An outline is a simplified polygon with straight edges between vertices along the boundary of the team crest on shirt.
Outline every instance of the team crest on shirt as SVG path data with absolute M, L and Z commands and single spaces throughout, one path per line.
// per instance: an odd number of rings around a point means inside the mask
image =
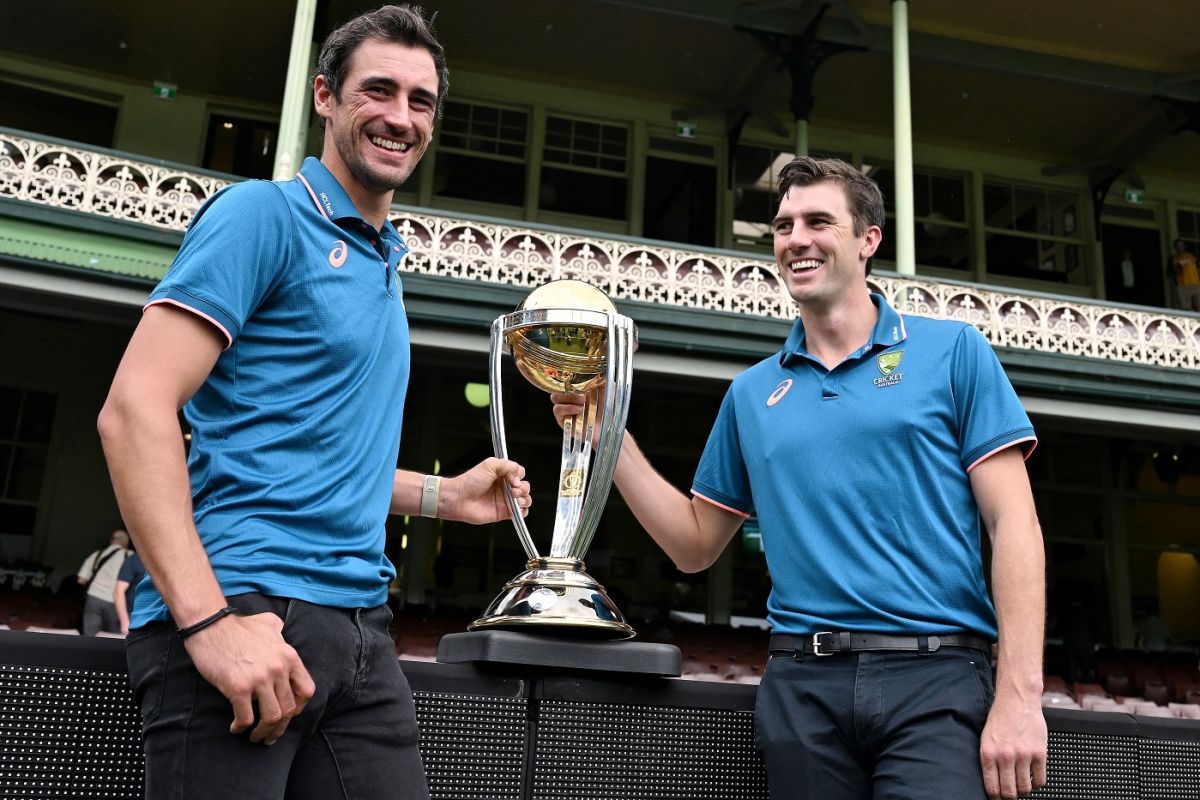
M 877 356 L 877 366 L 883 376 L 872 381 L 877 388 L 881 388 L 898 384 L 903 379 L 903 374 L 895 371 L 903 357 L 903 350 L 895 350 Z

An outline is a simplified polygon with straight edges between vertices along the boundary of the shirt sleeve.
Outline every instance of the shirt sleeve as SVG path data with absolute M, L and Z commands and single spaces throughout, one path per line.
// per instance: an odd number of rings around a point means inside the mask
M 136 565 L 136 559 L 133 555 L 124 560 L 118 574 L 117 580 L 132 583 L 134 575 L 134 569 Z
M 286 199 L 277 185 L 266 181 L 250 181 L 225 188 L 198 210 L 169 271 L 150 295 L 147 305 L 168 304 L 185 308 L 212 323 L 225 338 L 227 347 L 237 338 L 242 325 L 283 273 L 287 265 L 292 222 Z
M 1021 444 L 1026 459 L 1037 444 L 1036 436 L 1032 425 L 994 351 L 983 336 L 974 326 L 966 325 L 958 339 L 953 356 L 954 362 L 951 376 L 959 434 L 960 458 L 963 467 L 968 473 L 979 463 L 995 453 L 1012 445 Z
M 92 568 L 96 560 L 99 551 L 97 551 L 90 554 L 82 563 L 77 573 L 77 578 L 83 580 L 89 580 L 92 576 Z
M 724 399 L 698 466 L 692 488 L 694 494 L 727 510 L 745 516 L 751 515 L 754 511 L 750 483 L 743 455 L 738 429 L 734 389 L 732 385 Z

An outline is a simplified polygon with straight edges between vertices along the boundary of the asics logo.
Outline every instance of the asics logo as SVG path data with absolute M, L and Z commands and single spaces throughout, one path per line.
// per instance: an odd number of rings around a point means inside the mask
M 768 398 L 765 405 L 772 407 L 782 400 L 793 384 L 793 379 L 786 379 L 780 383 Z
M 335 240 L 334 246 L 329 253 L 328 258 L 330 266 L 336 269 L 343 266 L 347 257 L 347 245 L 345 241 L 341 240 Z

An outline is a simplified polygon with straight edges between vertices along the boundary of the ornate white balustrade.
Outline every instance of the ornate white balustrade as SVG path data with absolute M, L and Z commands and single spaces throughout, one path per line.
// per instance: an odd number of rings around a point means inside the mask
M 195 211 L 207 199 L 231 181 L 90 150 L 0 133 L 0 198 L 10 198 L 174 230 L 184 230 Z
M 392 220 L 410 244 L 407 270 L 452 278 L 532 287 L 552 278 L 576 278 L 592 283 L 615 298 L 787 319 L 794 317 L 794 305 L 777 277 L 772 261 L 741 255 L 700 254 L 689 250 L 581 235 L 538 231 L 523 227 L 463 221 L 433 215 L 405 213 Z M 962 320 L 976 325 L 994 345 L 1174 368 L 1200 369 L 1200 319 L 1163 312 L 1108 307 L 1075 299 L 1023 295 L 969 285 L 873 275 L 869 283 L 904 313 Z
M 532 287 L 552 278 L 573 277 L 592 283 L 616 298 L 692 308 L 789 319 L 795 312 L 770 260 L 747 255 L 720 255 L 581 234 L 544 231 L 513 225 L 476 222 L 421 213 L 397 212 L 392 219 L 412 249 L 405 268 L 414 272 L 461 280 Z M 1200 370 L 1200 318 L 1147 309 L 1118 308 L 1071 298 L 1025 295 L 1011 291 L 874 274 L 870 284 L 904 313 L 963 320 L 976 325 L 995 346 L 1172 368 Z M 198 206 L 229 181 L 93 151 L 0 133 L 0 196 L 182 231 Z

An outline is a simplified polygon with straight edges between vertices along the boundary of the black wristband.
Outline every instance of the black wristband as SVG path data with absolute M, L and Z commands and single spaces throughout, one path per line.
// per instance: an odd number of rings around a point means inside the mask
M 239 615 L 239 610 L 231 606 L 226 606 L 213 614 L 188 627 L 177 629 L 177 633 L 180 639 L 185 639 L 212 625 L 230 614 Z

